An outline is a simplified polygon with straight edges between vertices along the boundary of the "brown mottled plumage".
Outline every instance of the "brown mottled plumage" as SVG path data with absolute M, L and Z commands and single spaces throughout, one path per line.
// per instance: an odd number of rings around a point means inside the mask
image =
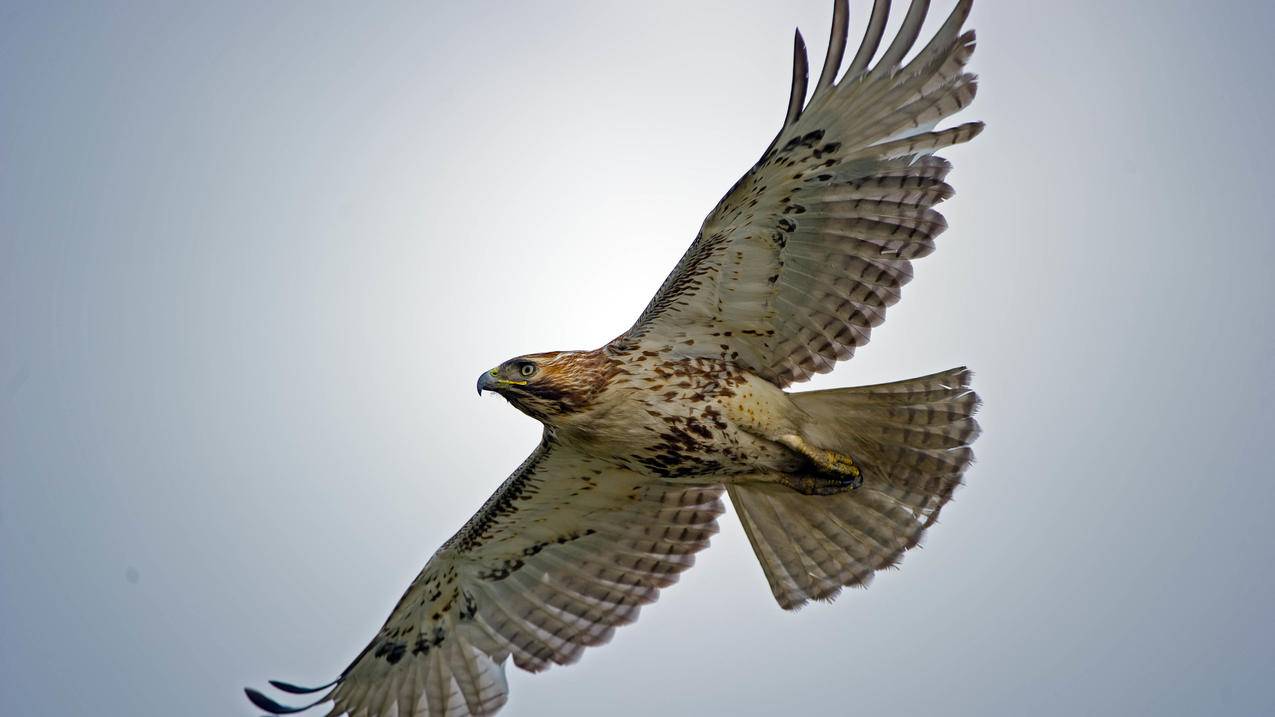
M 973 32 L 960 33 L 971 2 L 962 0 L 925 48 L 902 64 L 919 33 L 929 3 L 913 0 L 896 36 L 874 64 L 888 16 L 888 1 L 876 0 L 863 42 L 839 81 L 849 15 L 845 1 L 838 0 L 824 69 L 808 102 L 804 45 L 798 35 L 792 90 L 783 128 L 760 158 L 706 219 L 696 239 L 631 329 L 600 349 L 519 356 L 481 375 L 477 389 L 497 392 L 545 426 L 541 445 L 429 561 L 366 650 L 331 684 L 310 689 L 272 681 L 277 689 L 334 703 L 330 713 L 367 717 L 493 714 L 507 699 L 504 662 L 534 671 L 575 661 L 586 647 L 603 643 L 688 568 L 716 531 L 722 492 L 728 492 L 778 603 L 787 610 L 836 595 L 844 586 L 865 586 L 876 572 L 897 563 L 936 519 L 972 460 L 978 402 L 963 368 L 891 384 L 799 393 L 782 390 L 851 356 L 869 337 L 912 276 L 911 261 L 929 254 L 946 223 L 933 206 L 951 196 L 947 162 L 928 153 L 975 137 L 982 124 L 970 123 L 935 131 L 933 125 L 973 100 L 976 79 L 963 71 L 974 47 Z M 275 714 L 294 712 L 258 692 L 247 691 L 254 704 Z

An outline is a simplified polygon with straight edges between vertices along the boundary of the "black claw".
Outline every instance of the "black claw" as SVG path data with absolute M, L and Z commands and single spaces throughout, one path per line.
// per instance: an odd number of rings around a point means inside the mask
M 834 495 L 859 488 L 863 482 L 862 476 L 851 478 L 841 474 L 818 473 L 787 477 L 782 481 L 791 488 L 805 495 L 814 495 L 821 496 Z

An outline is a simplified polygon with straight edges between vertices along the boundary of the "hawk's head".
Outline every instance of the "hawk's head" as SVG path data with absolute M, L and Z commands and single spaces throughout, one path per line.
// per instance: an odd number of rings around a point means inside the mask
M 611 367 L 612 361 L 599 350 L 553 352 L 524 355 L 509 360 L 481 375 L 477 384 L 479 394 L 486 390 L 500 394 L 521 411 L 545 423 L 553 424 L 556 417 L 572 413 L 586 407 L 613 374 Z

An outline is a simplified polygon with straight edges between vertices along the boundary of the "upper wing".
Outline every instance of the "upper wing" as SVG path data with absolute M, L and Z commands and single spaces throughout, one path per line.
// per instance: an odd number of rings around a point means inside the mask
M 720 486 L 675 486 L 621 469 L 547 440 L 501 485 L 476 515 L 432 557 L 401 599 L 375 638 L 335 682 L 313 689 L 272 681 L 274 687 L 293 694 L 323 693 L 314 704 L 285 708 L 253 689 L 246 692 L 255 705 L 273 714 L 289 714 L 332 700 L 332 715 L 389 716 L 487 715 L 496 711 L 508 698 L 503 664 L 510 655 L 518 667 L 533 671 L 576 661 L 585 647 L 608 642 L 616 626 L 634 622 L 642 605 L 655 601 L 661 588 L 673 584 L 717 531 L 716 518 L 723 510 Z
M 974 48 L 974 32 L 959 34 L 972 0 L 961 0 L 931 42 L 906 65 L 900 63 L 917 38 L 929 1 L 913 0 L 897 36 L 874 66 L 869 65 L 881 41 L 889 11 L 889 0 L 876 0 L 865 38 L 841 81 L 834 82 L 845 50 L 848 11 L 845 0 L 837 1 L 828 54 L 814 94 L 803 109 L 806 87 L 805 45 L 797 34 L 792 92 L 785 124 L 771 146 L 708 216 L 698 236 L 632 328 L 612 343 L 617 348 L 639 347 L 685 356 L 706 356 L 734 361 L 781 387 L 830 369 L 864 343 L 912 276 L 910 260 L 930 253 L 946 222 L 932 207 L 953 193 L 944 180 L 951 165 L 929 152 L 974 138 L 983 124 L 970 123 L 940 131 L 930 131 L 939 120 L 965 107 L 975 96 L 976 78 L 962 71 Z

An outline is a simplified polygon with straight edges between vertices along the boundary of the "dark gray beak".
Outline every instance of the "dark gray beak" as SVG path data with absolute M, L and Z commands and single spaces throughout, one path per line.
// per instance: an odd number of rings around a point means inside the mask
M 499 385 L 496 376 L 496 370 L 495 369 L 482 373 L 477 382 L 477 390 L 480 397 L 484 390 L 493 390 L 497 389 Z

